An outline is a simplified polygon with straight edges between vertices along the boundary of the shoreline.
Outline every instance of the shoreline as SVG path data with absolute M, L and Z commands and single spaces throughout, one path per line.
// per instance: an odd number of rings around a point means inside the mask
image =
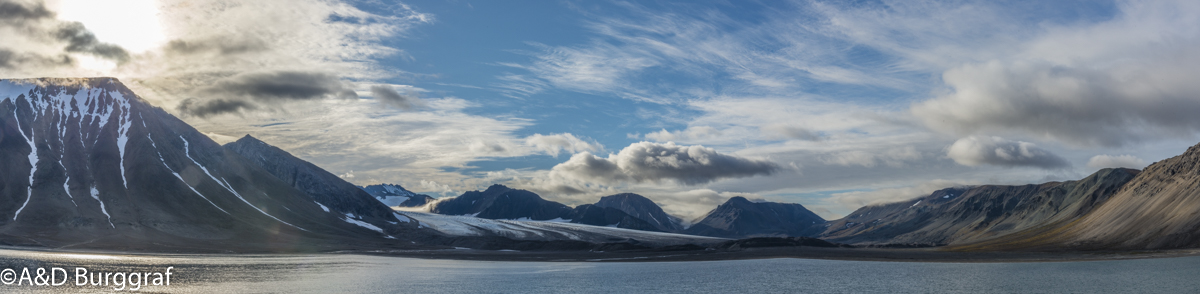
M 657 251 L 653 250 L 609 252 L 586 252 L 552 251 L 542 252 L 494 251 L 466 249 L 355 252 L 336 252 L 340 254 L 356 254 L 427 259 L 522 262 L 690 262 L 787 258 L 856 261 L 957 263 L 1007 263 L 1096 261 L 1165 258 L 1200 256 L 1200 249 L 1186 249 L 1131 251 L 1025 252 L 959 252 L 938 250 L 934 248 L 905 249 L 795 247 L 768 247 L 764 248 L 751 248 L 733 251 L 722 250 L 702 251 Z
M 854 248 L 798 247 L 766 247 L 735 250 L 689 250 L 685 251 L 641 250 L 606 252 L 578 251 L 522 251 L 462 249 L 376 250 L 345 250 L 322 252 L 267 253 L 263 252 L 247 253 L 180 253 L 136 252 L 96 249 L 65 249 L 11 246 L 0 246 L 0 250 L 71 254 L 85 254 L 123 256 L 201 257 L 208 256 L 252 258 L 349 254 L 354 255 L 442 260 L 505 262 L 693 262 L 787 258 L 851 261 L 938 263 L 1010 263 L 1100 261 L 1168 258 L 1200 256 L 1200 249 L 1143 250 L 1139 251 L 1075 251 L 1053 252 L 968 252 L 946 251 L 935 248 Z

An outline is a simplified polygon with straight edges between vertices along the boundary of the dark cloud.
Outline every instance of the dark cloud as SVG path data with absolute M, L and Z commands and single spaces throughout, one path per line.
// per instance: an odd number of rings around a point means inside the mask
M 68 55 L 50 56 L 44 56 L 39 54 L 18 52 L 5 48 L 0 48 L 0 68 L 17 69 L 28 67 L 45 67 L 69 65 L 74 62 Z
M 180 112 L 188 115 L 203 116 L 257 109 L 268 106 L 277 105 L 281 102 L 322 99 L 328 98 L 347 99 L 357 98 L 357 94 L 337 77 L 326 73 L 297 71 L 271 71 L 240 74 L 224 78 L 211 85 L 198 90 L 193 95 L 202 98 L 193 98 L 186 100 L 177 107 Z
M 202 93 L 223 98 L 238 98 L 262 101 L 283 100 L 308 100 L 328 97 L 349 98 L 354 98 L 358 96 L 337 77 L 326 73 L 298 71 L 274 71 L 272 72 L 259 72 L 240 74 L 219 81 L 211 86 L 201 90 Z
M 1026 166 L 1048 169 L 1058 169 L 1070 167 L 1069 162 L 1045 149 L 1041 148 L 1030 142 L 1008 140 L 1000 137 L 991 137 L 971 136 L 960 139 L 950 146 L 948 150 L 948 156 L 958 163 L 969 166 L 990 165 L 1009 167 Z
M 46 8 L 42 2 L 24 3 L 18 1 L 4 0 L 0 0 L 0 23 L 24 25 L 34 21 L 53 18 L 55 14 Z
M 124 63 L 130 59 L 129 53 L 121 47 L 113 44 L 103 43 L 98 40 L 95 35 L 86 29 L 82 23 L 76 22 L 63 22 L 53 36 L 59 40 L 67 42 L 69 44 L 63 49 L 67 52 L 72 52 L 89 53 L 100 57 Z
M 392 87 L 388 86 L 377 85 L 370 88 L 372 94 L 374 98 L 386 104 L 391 105 L 403 110 L 412 110 L 423 106 L 424 104 L 418 97 L 415 92 L 407 94 L 402 94 L 398 92 Z
M 234 55 L 247 53 L 268 51 L 269 47 L 265 41 L 258 39 L 247 38 L 243 36 L 234 37 L 225 36 L 221 37 L 200 40 L 182 40 L 178 39 L 168 42 L 164 49 L 167 53 L 183 55 L 206 53 L 211 53 L 219 55 Z
M 697 145 L 689 146 L 681 146 L 669 142 L 664 144 L 648 142 L 633 143 L 619 152 L 606 158 L 602 158 L 587 152 L 576 154 L 569 160 L 552 168 L 553 173 L 591 181 L 612 182 L 630 181 L 637 182 L 672 180 L 685 185 L 703 184 L 724 178 L 738 178 L 772 174 L 782 169 L 776 164 L 768 161 L 723 154 L 713 149 Z
M 244 110 L 250 110 L 258 108 L 255 105 L 243 100 L 230 100 L 220 99 L 201 101 L 194 98 L 185 100 L 178 106 L 178 110 L 183 114 L 201 117 L 205 117 L 217 114 L 225 113 L 238 112 Z

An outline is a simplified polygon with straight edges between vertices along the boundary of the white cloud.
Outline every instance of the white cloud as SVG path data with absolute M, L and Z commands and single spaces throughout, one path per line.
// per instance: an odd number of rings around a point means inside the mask
M 991 165 L 1008 167 L 1027 166 L 1049 169 L 1057 169 L 1071 166 L 1066 160 L 1029 142 L 1008 140 L 1000 137 L 969 136 L 958 140 L 948 148 L 948 156 L 959 164 L 970 166 Z
M 1021 43 L 1007 54 L 995 54 L 993 59 L 959 64 L 945 70 L 942 77 L 949 89 L 947 93 L 914 105 L 911 111 L 933 129 L 956 135 L 1009 133 L 1056 141 L 1081 147 L 1117 146 L 1184 137 L 1194 138 L 1200 130 L 1200 117 L 1194 115 L 1200 108 L 1200 86 L 1193 79 L 1200 73 L 1200 25 L 1200 3 L 1193 1 L 1119 1 L 1119 12 L 1112 19 L 1095 23 L 1046 26 L 1037 37 Z
M 881 163 L 890 166 L 901 166 L 905 162 L 921 160 L 924 156 L 912 146 L 907 146 L 901 147 L 897 146 L 880 151 L 875 151 L 857 150 L 834 152 L 822 158 L 821 161 L 828 164 L 833 164 L 846 166 L 857 165 L 865 167 L 873 167 Z
M 668 131 L 665 129 L 655 132 L 645 134 L 644 138 L 659 142 L 678 141 L 693 141 L 719 138 L 723 135 L 721 131 L 709 126 L 692 126 L 680 131 Z
M 1126 168 L 1141 169 L 1147 165 L 1146 161 L 1135 156 L 1131 155 L 1096 155 L 1089 159 L 1087 166 L 1090 168 Z
M 403 36 L 411 27 L 432 22 L 432 16 L 415 11 L 402 4 L 393 3 L 384 9 L 367 12 L 343 1 L 293 0 L 234 1 L 224 0 L 156 0 L 158 18 L 165 41 L 132 54 L 89 33 L 82 27 L 73 27 L 73 37 L 61 40 L 39 36 L 62 31 L 58 21 L 45 17 L 34 17 L 20 23 L 24 26 L 37 26 L 37 30 L 24 29 L 13 31 L 8 26 L 0 25 L 0 34 L 5 35 L 5 44 L 0 44 L 0 56 L 12 51 L 18 58 L 1 58 L 0 67 L 12 62 L 13 68 L 5 70 L 10 77 L 62 76 L 115 76 L 152 103 L 168 110 L 204 116 L 227 112 L 278 111 L 293 100 L 336 98 L 345 98 L 354 84 L 409 74 L 375 63 L 378 58 L 403 55 L 403 51 L 381 44 L 381 39 Z M 87 58 L 91 57 L 96 65 L 85 69 Z M 22 15 L 36 16 L 33 11 Z M 128 5 L 154 3 L 139 2 Z
M 558 157 L 560 151 L 566 151 L 572 154 L 588 151 L 589 152 L 596 152 L 604 149 L 604 147 L 598 143 L 585 141 L 568 132 L 561 134 L 551 134 L 549 135 L 535 134 L 525 138 L 525 144 L 529 146 L 544 152 L 553 157 Z

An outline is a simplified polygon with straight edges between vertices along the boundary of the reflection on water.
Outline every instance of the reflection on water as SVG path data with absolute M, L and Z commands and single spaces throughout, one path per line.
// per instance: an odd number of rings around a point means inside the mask
M 157 293 L 568 293 L 617 292 L 678 293 L 714 292 L 721 293 L 787 292 L 850 293 L 876 292 L 899 293 L 955 292 L 993 293 L 1118 293 L 1141 292 L 1194 293 L 1200 290 L 1200 257 L 1112 261 L 1037 263 L 909 263 L 786 259 L 692 262 L 632 263 L 595 263 L 503 262 L 432 260 L 354 255 L 121 255 L 75 254 L 0 249 L 0 269 L 11 268 L 16 270 L 60 267 L 71 273 L 71 279 L 61 286 L 0 285 L 0 292 L 70 293 L 83 292 L 113 292 L 113 286 L 75 286 L 75 267 L 84 267 L 90 272 L 161 272 L 173 266 L 171 286 L 143 286 L 136 292 Z

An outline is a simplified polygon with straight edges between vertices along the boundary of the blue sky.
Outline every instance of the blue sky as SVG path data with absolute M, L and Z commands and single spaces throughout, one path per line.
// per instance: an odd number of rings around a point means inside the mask
M 1140 168 L 1194 146 L 1200 126 L 1200 91 L 1192 80 L 1200 73 L 1200 4 L 1187 1 L 544 1 L 145 1 L 113 13 L 156 16 L 146 21 L 118 27 L 116 18 L 79 13 L 84 1 L 19 1 L 28 7 L 43 5 L 58 15 L 0 27 L 12 37 L 29 39 L 1 49 L 33 56 L 59 54 L 76 58 L 68 64 L 35 63 L 33 57 L 4 62 L 6 76 L 110 75 L 119 77 L 151 102 L 178 115 L 219 142 L 250 134 L 313 162 L 357 184 L 398 183 L 410 189 L 445 197 L 499 183 L 537 192 L 546 198 L 574 205 L 619 192 L 642 193 L 684 219 L 698 216 L 732 196 L 800 203 L 827 218 L 836 218 L 864 205 L 909 199 L 949 186 L 988 184 L 1019 184 L 1078 179 L 1106 166 Z M 85 51 L 62 50 L 64 40 L 37 38 L 29 33 L 71 20 L 83 23 L 101 41 L 128 49 L 127 60 Z M 302 92 L 271 92 L 276 86 L 303 88 Z

